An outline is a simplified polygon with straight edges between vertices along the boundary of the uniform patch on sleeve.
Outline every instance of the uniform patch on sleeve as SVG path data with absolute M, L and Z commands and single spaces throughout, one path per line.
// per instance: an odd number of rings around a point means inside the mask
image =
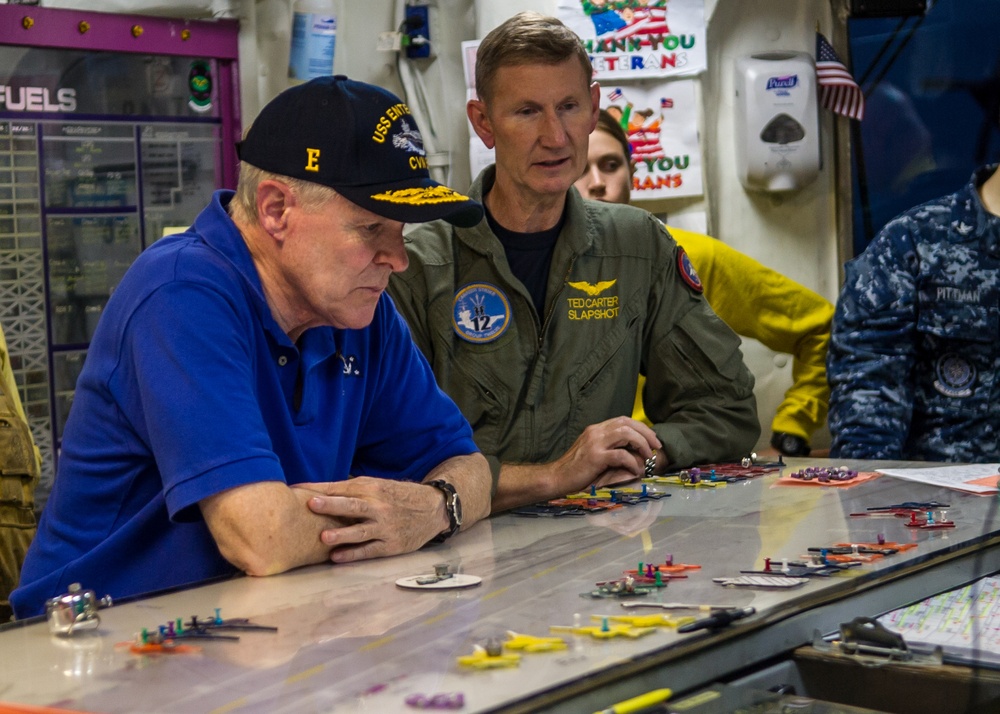
M 703 285 L 699 277 L 686 252 L 682 248 L 678 248 L 678 271 L 683 281 L 694 291 L 698 293 L 703 293 Z

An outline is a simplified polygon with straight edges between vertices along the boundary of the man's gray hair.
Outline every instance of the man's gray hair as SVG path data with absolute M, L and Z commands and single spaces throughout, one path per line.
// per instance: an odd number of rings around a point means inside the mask
M 286 184 L 304 208 L 309 211 L 317 209 L 339 194 L 333 189 L 319 184 L 265 171 L 245 162 L 241 162 L 238 182 L 235 195 L 229 206 L 229 214 L 235 219 L 249 225 L 258 225 L 256 198 L 258 185 L 264 180 L 275 180 Z
M 558 64 L 572 57 L 577 58 L 589 82 L 593 75 L 593 69 L 588 55 L 579 37 L 557 18 L 543 15 L 536 12 L 521 12 L 508 19 L 488 33 L 481 43 L 477 51 L 475 74 L 476 90 L 480 100 L 488 103 L 492 97 L 493 85 L 497 71 L 502 67 L 532 64 Z

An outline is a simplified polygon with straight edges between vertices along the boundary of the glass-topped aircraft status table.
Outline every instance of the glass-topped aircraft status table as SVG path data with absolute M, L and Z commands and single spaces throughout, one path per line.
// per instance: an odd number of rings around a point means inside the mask
M 687 692 L 811 641 L 814 630 L 831 631 L 857 615 L 873 616 L 1000 569 L 998 500 L 881 476 L 850 487 L 781 486 L 778 472 L 714 488 L 653 485 L 670 496 L 578 517 L 530 517 L 507 514 L 483 522 L 443 544 L 403 556 L 346 565 L 319 565 L 265 578 L 237 578 L 101 609 L 97 627 L 69 636 L 52 634 L 46 620 L 0 630 L 0 700 L 102 712 L 167 711 L 216 712 L 380 712 L 409 710 L 407 699 L 461 693 L 465 711 L 594 711 L 660 686 Z M 880 537 L 916 547 L 791 588 L 721 586 L 713 580 L 798 559 L 814 548 L 841 543 L 876 543 Z M 701 617 L 706 613 L 622 607 L 636 601 L 752 607 L 756 613 L 720 629 L 681 633 L 667 625 L 637 636 L 606 634 L 618 626 L 650 626 L 650 620 L 626 622 L 612 618 L 632 614 Z M 188 625 L 193 615 L 202 620 L 242 618 L 277 630 L 231 631 L 239 640 L 178 640 L 197 649 L 177 652 L 136 651 L 135 643 L 160 626 Z M 595 599 L 588 594 L 644 564 L 665 562 L 701 566 L 645 596 Z M 867 509 L 911 501 L 945 503 L 934 515 L 955 527 L 932 529 L 909 527 L 907 518 L 851 516 Z M 396 581 L 433 574 L 441 565 L 481 583 L 452 589 L 399 587 Z M 559 636 L 566 647 L 535 652 L 498 647 L 514 635 L 525 635 L 521 643 Z M 468 665 L 478 646 L 498 657 L 520 656 L 510 667 Z M 804 465 L 831 463 L 791 459 L 783 475 Z M 877 464 L 843 463 L 853 468 L 872 469 Z

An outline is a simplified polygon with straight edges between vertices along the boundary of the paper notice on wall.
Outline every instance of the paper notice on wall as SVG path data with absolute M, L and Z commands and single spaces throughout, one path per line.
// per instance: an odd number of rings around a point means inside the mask
M 696 75 L 707 68 L 706 31 L 703 0 L 558 0 L 557 16 L 581 38 L 590 57 L 598 80 Z
M 495 152 L 491 149 L 486 147 L 473 129 L 471 121 L 466 120 L 469 134 L 469 154 L 470 174 L 474 180 L 485 168 L 494 163 Z M 479 39 L 461 42 L 464 75 L 466 87 L 466 97 L 467 101 L 478 99 L 475 82 L 475 68 L 477 51 L 481 41 Z
M 701 195 L 703 191 L 703 178 L 698 130 L 698 108 L 696 103 L 695 80 L 673 80 L 653 83 L 625 84 L 606 83 L 601 90 L 601 105 L 619 120 L 625 130 L 631 149 L 635 170 L 633 178 L 632 201 L 636 201 Z
M 463 41 L 461 44 L 463 67 L 466 89 L 474 91 L 476 89 L 475 78 L 475 67 L 477 51 L 481 41 L 477 40 Z

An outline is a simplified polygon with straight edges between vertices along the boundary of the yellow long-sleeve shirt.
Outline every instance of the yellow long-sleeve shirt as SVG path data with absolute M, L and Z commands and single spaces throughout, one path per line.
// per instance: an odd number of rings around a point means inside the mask
M 792 383 L 772 420 L 772 431 L 785 432 L 810 440 L 812 435 L 826 420 L 830 392 L 826 377 L 825 363 L 830 335 L 834 306 L 820 295 L 712 237 L 668 226 L 669 232 L 686 251 L 704 286 L 704 296 L 716 314 L 738 334 L 756 339 L 772 350 L 793 355 Z M 644 379 L 640 378 L 633 417 L 647 423 L 641 400 Z

